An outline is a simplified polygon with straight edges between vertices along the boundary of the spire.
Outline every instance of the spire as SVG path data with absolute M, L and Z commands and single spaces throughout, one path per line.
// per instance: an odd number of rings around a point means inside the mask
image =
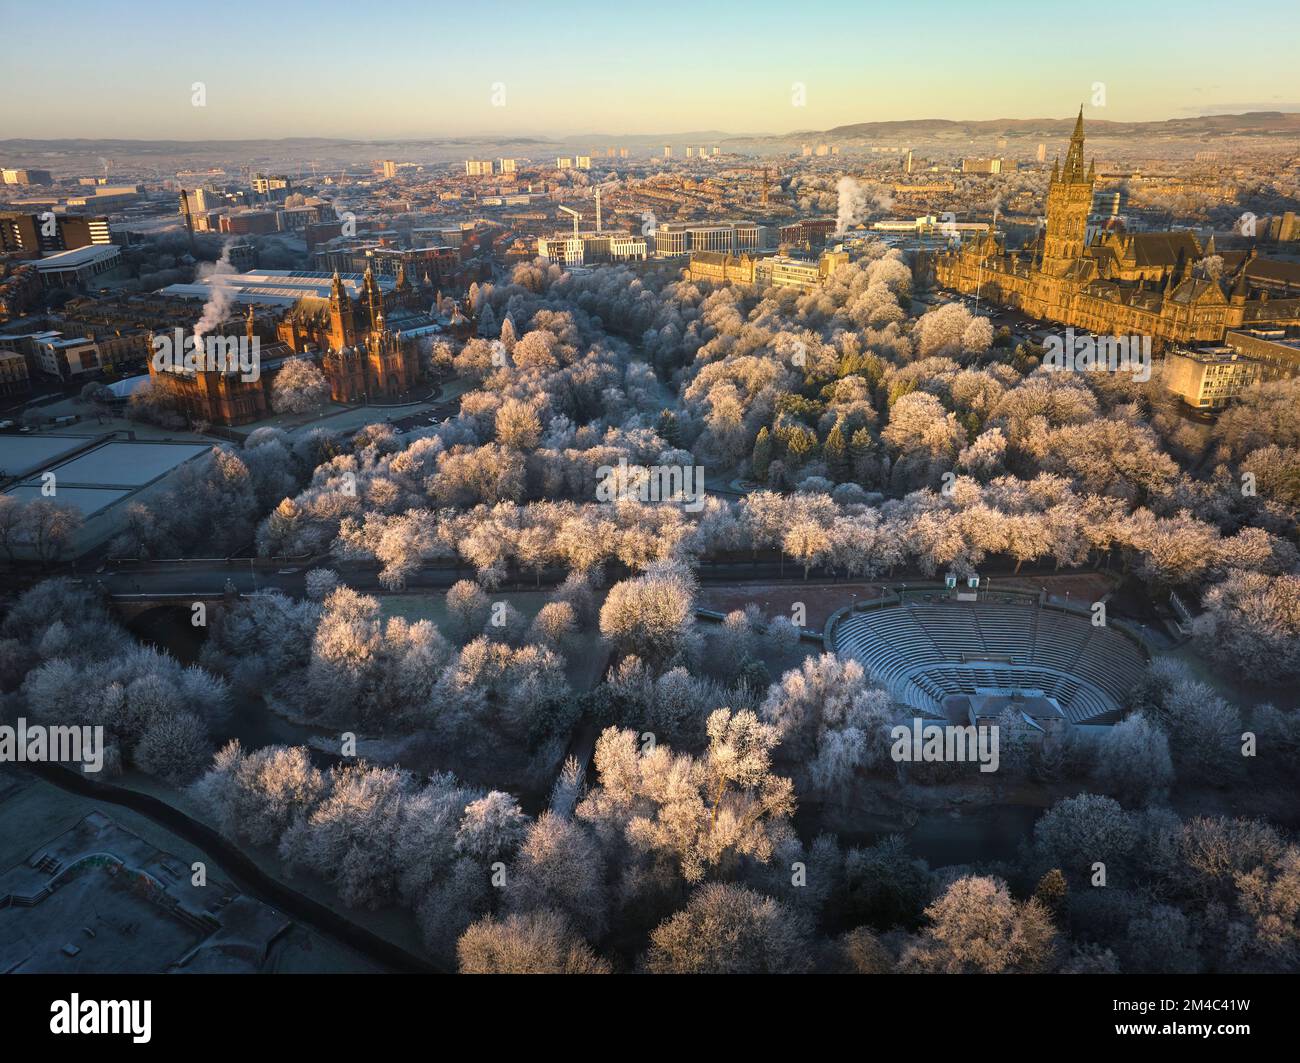
M 1238 272 L 1231 294 L 1232 301 L 1241 302 L 1245 302 L 1248 296 L 1249 292 L 1247 281 L 1246 263 L 1244 261 Z
M 1081 103 L 1080 108 L 1068 150 L 1064 169 L 1067 177 L 1075 181 L 1082 180 L 1084 176 L 1083 157 L 1084 138 L 1083 119 L 1083 107 Z

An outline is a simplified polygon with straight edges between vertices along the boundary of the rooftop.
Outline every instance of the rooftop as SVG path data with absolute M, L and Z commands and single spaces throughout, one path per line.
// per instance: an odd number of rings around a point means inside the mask
M 246 273 L 220 274 L 203 281 L 170 285 L 157 292 L 162 296 L 176 298 L 207 299 L 215 288 L 220 287 L 226 290 L 237 303 L 273 306 L 289 306 L 303 298 L 330 299 L 333 273 L 321 271 L 260 270 Z M 356 273 L 339 274 L 344 288 L 353 299 L 360 298 L 364 284 L 364 275 Z M 376 275 L 375 280 L 381 291 L 394 290 L 396 281 L 392 278 Z
M 92 263 L 118 257 L 121 252 L 116 245 L 94 244 L 70 250 L 50 254 L 34 262 L 37 269 L 42 272 L 77 268 Z

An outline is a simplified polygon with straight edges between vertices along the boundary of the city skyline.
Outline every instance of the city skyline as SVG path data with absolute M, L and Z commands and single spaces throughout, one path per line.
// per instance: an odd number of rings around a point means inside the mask
M 39 106 L 5 118 L 8 137 L 30 139 L 110 138 L 199 140 L 288 138 L 391 139 L 473 136 L 641 136 L 713 131 L 739 135 L 782 135 L 868 121 L 1033 119 L 1070 114 L 1085 100 L 1091 120 L 1156 121 L 1204 114 L 1300 110 L 1300 72 L 1287 62 L 1296 34 L 1262 33 L 1248 37 L 1251 61 L 1226 72 L 1227 49 L 1218 12 L 1206 3 L 1185 4 L 1179 20 L 1110 3 L 1090 7 L 1087 25 L 1112 28 L 1099 48 L 1060 31 L 1044 40 L 1041 4 L 1007 0 L 975 10 L 936 0 L 897 11 L 859 10 L 838 2 L 814 3 L 793 27 L 787 6 L 760 2 L 739 17 L 674 1 L 658 7 L 650 24 L 636 13 L 583 2 L 565 18 L 508 3 L 480 4 L 475 20 L 510 29 L 485 50 L 454 46 L 460 11 L 396 2 L 363 33 L 350 26 L 355 10 L 330 0 L 310 16 L 234 2 L 211 33 L 194 33 L 178 43 L 171 5 L 145 0 L 130 24 L 110 10 L 55 3 L 97 47 L 94 55 L 61 71 L 57 85 L 42 75 L 40 53 L 19 51 L 9 58 L 10 84 L 39 86 Z M 1283 4 L 1253 0 L 1233 12 L 1236 25 L 1287 25 Z M 49 7 L 12 13 L 14 40 L 44 33 Z M 276 48 L 272 68 L 261 50 L 233 46 L 248 32 Z M 149 76 L 124 79 L 122 65 L 138 65 Z M 689 26 L 685 32 L 657 32 L 655 23 Z

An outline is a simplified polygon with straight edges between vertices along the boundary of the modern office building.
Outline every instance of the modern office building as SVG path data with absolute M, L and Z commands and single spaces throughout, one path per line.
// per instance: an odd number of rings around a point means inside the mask
M 994 175 L 1010 171 L 1015 169 L 1015 163 L 999 157 L 993 158 L 962 158 L 961 172 L 969 174 Z
M 30 391 L 31 383 L 27 360 L 21 353 L 11 350 L 0 350 L 0 397 L 22 396 Z
M 1188 406 L 1196 410 L 1210 411 L 1219 410 L 1260 380 L 1261 365 L 1227 345 L 1207 348 L 1170 350 L 1165 360 L 1165 385 L 1168 391 L 1177 396 Z
M 621 231 L 587 231 L 574 234 L 570 232 L 561 232 L 538 239 L 538 255 L 550 261 L 569 266 L 591 265 L 604 262 L 643 261 L 648 257 L 648 246 L 646 238 L 635 234 Z
M 39 214 L 0 212 L 0 251 L 18 254 L 41 254 L 74 249 L 92 245 L 108 245 L 112 243 L 107 217 L 75 214 L 57 214 L 50 212 Z
M 751 222 L 722 222 L 710 224 L 695 222 L 665 222 L 657 225 L 653 233 L 655 258 L 681 257 L 696 252 L 715 252 L 733 254 L 745 251 L 759 251 L 768 247 L 769 231 L 767 227 Z
M 287 176 L 256 173 L 250 174 L 250 186 L 255 193 L 261 196 L 270 196 L 275 193 L 289 194 L 292 190 L 292 180 Z
M 739 255 L 705 251 L 691 253 L 688 266 L 683 270 L 683 279 L 690 281 L 753 284 L 763 287 L 791 287 L 806 291 L 820 287 L 839 266 L 850 261 L 847 253 L 838 249 L 824 253 L 816 260 L 783 255 L 754 255 L 747 253 Z
M 1283 330 L 1227 330 L 1224 344 L 1260 365 L 1260 378 L 1263 382 L 1300 376 L 1300 336 L 1287 336 Z
M 4 168 L 0 173 L 0 177 L 5 185 L 51 185 L 53 181 L 50 171 L 40 169 L 18 168 Z
M 88 337 L 65 337 L 55 332 L 50 337 L 36 341 L 34 347 L 37 366 L 46 375 L 65 380 L 102 368 L 97 343 Z
M 80 286 L 89 284 L 97 278 L 109 279 L 121 265 L 120 249 L 114 245 L 93 244 L 70 250 L 55 253 L 33 262 L 39 274 L 43 286 L 47 288 Z

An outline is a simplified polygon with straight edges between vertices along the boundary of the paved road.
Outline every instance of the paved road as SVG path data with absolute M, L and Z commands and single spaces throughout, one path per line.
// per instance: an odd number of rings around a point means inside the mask
M 293 596 L 305 595 L 305 573 L 312 567 L 333 567 L 348 585 L 358 590 L 380 592 L 387 590 L 378 580 L 378 566 L 373 563 L 340 563 L 324 557 L 312 563 L 267 567 L 251 564 L 247 559 L 176 562 L 132 562 L 121 566 L 109 565 L 100 573 L 79 573 L 88 582 L 100 579 L 111 594 L 176 594 L 215 595 L 222 593 L 229 579 L 241 594 L 276 589 Z M 702 583 L 804 582 L 802 567 L 790 560 L 765 559 L 754 561 L 703 561 L 696 573 Z M 444 589 L 460 579 L 473 579 L 474 569 L 467 565 L 457 567 L 425 566 L 409 579 L 406 590 Z M 1066 575 L 1050 564 L 1023 567 L 1017 578 Z M 926 577 L 916 571 L 898 570 L 888 580 L 934 584 L 936 577 Z M 810 581 L 856 583 L 864 581 L 812 570 Z M 1011 577 L 1014 566 L 983 566 L 982 575 L 996 579 Z M 557 569 L 542 572 L 541 586 L 554 586 L 563 580 L 566 571 Z M 502 589 L 529 590 L 538 584 L 531 572 Z M 610 571 L 610 579 L 624 578 L 622 573 Z

